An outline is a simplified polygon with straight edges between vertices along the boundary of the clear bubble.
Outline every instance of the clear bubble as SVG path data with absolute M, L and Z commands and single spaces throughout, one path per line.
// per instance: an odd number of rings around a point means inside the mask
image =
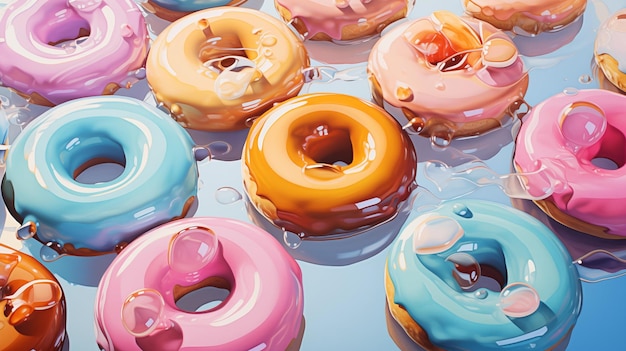
M 602 109 L 594 104 L 587 102 L 576 102 L 567 107 L 564 111 L 561 121 L 561 132 L 566 141 L 566 146 L 575 153 L 581 149 L 593 145 L 601 139 L 605 132 L 607 127 L 607 119 Z
M 452 262 L 454 266 L 452 273 L 453 276 L 461 288 L 465 290 L 472 288 L 480 278 L 481 274 L 481 269 L 480 265 L 472 255 L 464 252 L 456 252 L 446 258 L 446 261 Z
M 55 261 L 61 257 L 61 256 L 58 251 L 53 248 L 50 246 L 42 246 L 40 250 L 40 256 L 43 261 L 47 262 L 51 262 Z
M 446 147 L 450 145 L 452 137 L 451 135 L 444 137 L 443 137 L 436 135 L 432 135 L 431 138 L 431 142 L 434 146 L 439 147 Z
M 291 249 L 297 249 L 302 243 L 302 239 L 303 235 L 298 235 L 294 233 L 287 231 L 283 231 L 283 240 L 286 246 Z
M 232 150 L 232 146 L 228 143 L 223 141 L 216 141 L 209 143 L 208 146 L 207 146 L 213 156 L 214 155 L 218 156 L 220 155 L 224 155 L 228 153 Z
M 533 287 L 525 283 L 512 283 L 503 288 L 500 294 L 500 301 L 499 306 L 504 314 L 510 317 L 517 318 L 529 316 L 537 310 L 541 302 L 537 292 Z
M 163 319 L 163 312 L 164 302 L 163 298 L 159 292 L 151 289 L 140 289 L 129 295 L 123 305 L 122 310 L 122 321 L 124 326 L 130 334 L 136 337 L 144 337 L 155 331 Z
M 231 187 L 222 187 L 218 189 L 215 194 L 215 197 L 218 203 L 225 205 L 235 203 L 243 198 L 241 193 L 235 189 Z
M 192 227 L 183 230 L 175 235 L 170 243 L 168 255 L 168 263 L 171 269 L 179 273 L 184 274 L 195 273 L 204 267 L 216 257 L 219 243 L 216 235 L 211 229 L 200 227 Z
M 144 67 L 137 69 L 134 73 L 135 78 L 141 80 L 146 78 L 146 71 Z
M 423 217 L 419 217 L 414 221 L 419 221 L 419 225 L 415 229 L 413 236 L 413 249 L 416 254 L 434 254 L 446 251 L 452 247 L 464 234 L 464 230 L 456 220 L 450 217 L 431 214 Z
M 3 95 L 0 95 L 0 105 L 4 107 L 8 107 L 10 105 L 10 101 L 8 97 Z
M 456 215 L 466 218 L 472 218 L 473 214 L 469 208 L 463 204 L 459 203 L 453 205 L 452 210 Z
M 474 297 L 478 299 L 485 299 L 488 295 L 488 290 L 483 288 L 479 289 L 474 292 Z
M 37 228 L 37 227 L 35 223 L 36 222 L 28 221 L 18 228 L 17 231 L 16 235 L 18 239 L 22 240 L 26 240 L 31 238 L 35 236 Z
M 578 89 L 572 87 L 568 87 L 563 90 L 563 94 L 571 96 L 577 95 L 578 93 Z
M 578 80 L 581 84 L 588 84 L 592 82 L 592 79 L 590 75 L 584 74 L 585 75 L 581 75 Z

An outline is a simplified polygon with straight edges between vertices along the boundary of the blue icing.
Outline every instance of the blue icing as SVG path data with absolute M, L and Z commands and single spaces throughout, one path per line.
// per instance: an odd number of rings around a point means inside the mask
M 231 0 L 151 0 L 156 4 L 162 7 L 173 11 L 186 12 L 196 11 L 214 7 L 223 6 L 227 5 L 233 1 Z
M 444 204 L 435 211 L 408 220 L 391 250 L 388 259 L 388 271 L 395 288 L 394 302 L 404 307 L 415 321 L 424 328 L 433 344 L 447 350 L 495 350 L 504 348 L 514 350 L 544 350 L 553 346 L 565 336 L 574 325 L 580 312 L 582 297 L 578 274 L 567 251 L 550 230 L 538 221 L 525 213 L 499 204 L 475 200 L 465 200 Z M 523 283 L 533 286 L 541 301 L 536 311 L 525 317 L 508 317 L 500 307 L 500 292 L 486 289 L 463 290 L 453 275 L 454 264 L 445 259 L 457 251 L 471 254 L 482 266 L 491 266 L 504 275 L 503 285 Z M 427 255 L 414 253 L 412 234 L 423 220 L 433 216 L 446 216 L 456 219 L 464 231 L 464 235 L 443 252 Z M 459 203 L 471 211 L 472 215 L 467 217 L 458 215 Z
M 37 236 L 43 242 L 72 243 L 75 247 L 103 251 L 113 250 L 116 244 L 130 241 L 147 230 L 181 215 L 186 202 L 196 195 L 198 171 L 192 148 L 193 142 L 187 132 L 167 115 L 142 101 L 125 97 L 103 96 L 79 99 L 62 104 L 44 113 L 27 126 L 11 146 L 7 159 L 6 174 L 2 186 L 3 195 L 12 213 L 21 219 L 38 223 Z M 126 165 L 121 174 L 113 180 L 92 184 L 78 182 L 74 178 L 75 171 L 86 162 L 103 159 Z

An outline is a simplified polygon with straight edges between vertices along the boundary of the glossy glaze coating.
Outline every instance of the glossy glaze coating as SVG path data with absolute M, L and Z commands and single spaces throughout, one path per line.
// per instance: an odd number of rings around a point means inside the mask
M 280 15 L 288 22 L 293 21 L 292 25 L 307 39 L 320 40 L 351 40 L 380 33 L 387 25 L 406 16 L 415 0 L 279 0 L 274 0 L 275 5 Z
M 59 283 L 51 272 L 34 258 L 0 243 L 0 312 L 0 343 L 0 350 L 16 350 L 57 351 L 61 350 L 66 339 L 65 330 L 66 324 L 65 299 Z
M 466 11 L 471 15 L 477 18 L 488 22 L 501 29 L 514 31 L 518 34 L 525 34 L 534 35 L 542 32 L 559 30 L 579 18 L 585 12 L 587 0 L 494 0 L 463 0 Z
M 373 48 L 369 57 L 368 70 L 374 100 L 381 105 L 387 104 L 400 109 L 409 120 L 419 121 L 414 124 L 422 135 L 436 135 L 445 138 L 474 135 L 500 126 L 502 118 L 508 115 L 509 107 L 524 97 L 528 84 L 528 77 L 516 48 L 507 35 L 487 23 L 470 18 L 460 17 L 448 11 L 437 11 L 428 16 L 399 25 L 384 35 Z
M 47 1 L 29 0 L 15 0 L 0 12 L 0 65 L 0 79 L 3 84 L 31 98 L 31 102 L 44 105 L 55 105 L 75 98 L 114 93 L 120 86 L 125 87 L 137 80 L 134 72 L 143 67 L 148 49 L 148 38 L 146 25 L 142 14 L 133 0 L 51 0 Z M 74 40 L 64 48 L 53 44 Z M 85 36 L 85 39 L 75 40 Z
M 230 219 L 202 217 L 174 221 L 158 227 L 142 236 L 125 248 L 106 271 L 98 287 L 95 310 L 97 342 L 105 350 L 156 350 L 155 345 L 164 350 L 285 350 L 297 335 L 301 325 L 303 310 L 303 297 L 300 267 L 272 236 L 254 225 Z M 217 286 L 219 281 L 222 288 L 227 288 L 231 293 L 217 306 L 204 312 L 189 312 L 178 308 L 175 302 L 185 294 L 205 286 Z M 133 292 L 149 290 L 158 302 L 156 312 L 151 305 L 128 300 Z M 141 324 L 151 316 L 141 313 L 147 309 L 154 312 L 155 329 L 146 332 Z
M 595 44 L 595 61 L 602 70 L 609 80 L 612 83 L 620 89 L 626 92 L 626 49 L 623 44 L 626 39 L 626 8 L 616 12 L 598 28 Z
M 243 180 L 248 197 L 260 213 L 280 228 L 305 236 L 317 236 L 343 233 L 375 225 L 393 217 L 397 213 L 399 204 L 406 200 L 415 186 L 416 156 L 412 143 L 395 119 L 373 104 L 348 95 L 319 93 L 295 97 L 271 109 L 253 124 L 245 144 L 242 158 Z
M 577 230 L 601 236 L 626 237 L 625 209 L 623 205 L 626 170 L 623 166 L 626 161 L 626 122 L 623 117 L 623 107 L 626 102 L 626 97 L 618 94 L 603 90 L 582 90 L 576 94 L 568 95 L 563 93 L 553 96 L 534 107 L 528 115 L 517 137 L 514 160 L 518 171 L 525 173 L 536 171 L 543 167 L 547 168 L 547 173 L 557 184 L 551 196 L 539 204 L 554 218 Z M 594 120 L 585 118 L 578 123 L 571 124 L 571 129 L 563 129 L 568 112 L 577 105 L 587 109 L 586 115 L 593 117 L 595 111 L 601 111 L 597 117 L 604 116 L 606 123 L 605 128 Z M 544 176 L 540 174 L 527 174 L 525 178 L 530 194 L 539 195 L 544 192 Z M 618 169 L 605 169 L 591 162 L 598 158 L 609 159 L 615 163 Z M 572 135 L 580 140 L 573 140 L 567 135 Z
M 174 21 L 193 12 L 209 8 L 224 6 L 237 6 L 247 1 L 245 0 L 147 0 L 140 3 L 149 12 L 154 13 L 158 16 L 169 21 Z
M 7 158 L 6 173 L 2 185 L 3 196 L 13 215 L 22 223 L 34 222 L 37 239 L 44 243 L 58 243 L 66 254 L 84 255 L 111 251 L 149 229 L 186 213 L 196 194 L 198 173 L 191 139 L 185 130 L 156 108 L 136 99 L 124 97 L 105 96 L 79 99 L 57 106 L 44 113 L 24 129 L 12 145 Z M 122 173 L 114 179 L 93 184 L 80 182 L 74 179 L 86 168 L 102 162 L 117 163 L 124 166 Z
M 303 71 L 309 64 L 309 58 L 303 44 L 284 23 L 260 11 L 233 7 L 221 7 L 196 12 L 181 19 L 168 26 L 154 41 L 146 64 L 148 81 L 157 100 L 170 110 L 174 118 L 185 127 L 202 130 L 232 130 L 246 128 L 246 120 L 259 116 L 274 104 L 297 94 L 305 81 Z
M 415 340 L 415 323 L 424 330 L 422 338 L 416 340 L 429 350 L 549 350 L 567 336 L 575 324 L 581 308 L 581 284 L 571 258 L 564 247 L 549 229 L 528 214 L 500 204 L 477 200 L 463 200 L 447 203 L 432 211 L 420 214 L 406 223 L 388 255 L 387 264 L 387 298 L 393 314 Z M 481 277 L 487 276 L 499 281 L 502 293 L 493 287 L 473 287 Z M 409 324 L 402 317 L 415 321 Z

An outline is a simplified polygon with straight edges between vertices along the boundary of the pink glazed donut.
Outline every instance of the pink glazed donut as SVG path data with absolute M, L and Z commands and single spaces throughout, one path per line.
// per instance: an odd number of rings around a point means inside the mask
M 295 346 L 303 323 L 303 299 L 301 269 L 296 262 L 270 234 L 250 224 L 231 219 L 203 217 L 183 219 L 167 223 L 146 233 L 131 243 L 113 261 L 103 276 L 97 290 L 95 312 L 97 341 L 101 349 L 109 351 L 114 350 L 284 350 Z M 184 311 L 175 304 L 186 294 L 205 287 L 228 289 L 230 295 L 218 305 L 203 312 Z
M 531 195 L 540 198 L 551 190 L 551 196 L 535 201 L 540 208 L 555 220 L 578 231 L 605 238 L 626 238 L 626 208 L 623 203 L 626 196 L 626 122 L 624 116 L 625 96 L 603 90 L 583 90 L 560 93 L 535 106 L 526 117 L 517 138 L 514 159 L 517 170 L 522 174 Z
M 133 0 L 15 0 L 0 12 L 0 80 L 3 85 L 15 90 L 35 104 L 51 106 L 81 97 L 112 94 L 121 87 L 129 87 L 137 78 L 134 73 L 143 66 L 147 54 L 149 39 L 143 15 Z

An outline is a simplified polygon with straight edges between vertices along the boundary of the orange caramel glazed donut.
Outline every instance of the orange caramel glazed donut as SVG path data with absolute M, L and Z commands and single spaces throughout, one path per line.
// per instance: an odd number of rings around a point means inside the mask
M 61 286 L 53 274 L 34 258 L 0 243 L 0 350 L 19 350 L 58 351 L 62 350 L 66 339 L 66 319 L 65 300 Z
M 195 12 L 178 20 L 167 27 L 156 39 L 152 45 L 146 64 L 147 79 L 157 101 L 165 106 L 179 123 L 185 127 L 198 130 L 219 131 L 242 129 L 246 127 L 246 121 L 260 115 L 275 103 L 297 95 L 305 81 L 303 70 L 310 65 L 308 55 L 302 43 L 283 22 L 257 10 L 233 7 L 220 7 Z
M 251 202 L 260 213 L 278 227 L 302 236 L 319 236 L 341 234 L 367 228 L 393 218 L 416 185 L 415 178 L 417 165 L 415 151 L 410 139 L 396 120 L 379 107 L 355 97 L 341 94 L 319 93 L 296 97 L 277 105 L 254 122 L 244 146 L 242 168 L 244 186 Z

